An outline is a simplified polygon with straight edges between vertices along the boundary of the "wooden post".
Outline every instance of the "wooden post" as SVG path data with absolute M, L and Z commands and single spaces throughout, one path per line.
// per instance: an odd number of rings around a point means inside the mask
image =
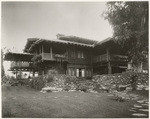
M 112 70 L 110 62 L 110 53 L 108 47 L 106 50 L 107 57 L 108 67 L 108 74 L 112 74 Z
M 44 76 L 44 71 L 42 71 L 42 75 Z
M 53 59 L 52 48 L 51 46 L 50 48 L 50 55 L 51 59 Z
M 89 72 L 90 70 L 90 77 L 93 77 L 93 64 L 92 66 L 93 59 L 93 55 L 90 51 L 91 58 L 90 56 L 91 60 L 90 58 L 91 62 L 90 66 L 88 73 L 89 76 Z
M 38 49 L 39 55 L 40 53 L 40 47 L 39 45 Z
M 17 78 L 17 68 L 16 70 L 16 80 Z
M 43 50 L 44 52 L 43 44 L 42 46 L 42 63 L 43 61 Z
M 33 68 L 33 78 L 35 76 L 35 72 Z
M 21 61 L 19 61 L 19 65 L 20 73 L 19 71 L 20 79 L 22 77 L 21 74 L 22 76 L 21 65 Z

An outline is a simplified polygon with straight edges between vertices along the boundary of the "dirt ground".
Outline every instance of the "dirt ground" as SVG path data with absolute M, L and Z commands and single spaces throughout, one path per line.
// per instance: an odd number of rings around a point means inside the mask
M 90 118 L 135 118 L 140 116 L 132 116 L 133 112 L 129 110 L 138 102 L 129 100 L 124 102 L 118 102 L 114 100 L 112 96 L 108 96 L 108 94 L 106 93 L 83 93 L 78 91 L 76 92 L 60 92 L 46 93 L 42 93 L 40 92 L 25 86 L 2 86 L 2 115 L 3 117 L 24 118 L 73 118 L 85 118 L 83 117 Z M 148 119 L 148 116 L 143 116 Z M 143 112 L 147 114 L 149 112 Z

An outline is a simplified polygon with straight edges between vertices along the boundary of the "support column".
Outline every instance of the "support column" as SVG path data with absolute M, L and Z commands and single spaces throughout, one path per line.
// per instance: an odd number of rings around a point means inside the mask
M 51 46 L 50 48 L 50 55 L 51 59 L 53 59 L 52 48 Z
M 108 68 L 108 74 L 112 74 L 112 69 L 110 61 L 110 53 L 108 47 L 106 50 L 107 58 L 108 66 L 107 64 Z
M 33 68 L 33 78 L 35 76 L 35 72 Z
M 21 60 L 18 61 L 19 69 L 19 78 L 21 79 L 22 76 L 20 75 L 22 74 L 21 67 Z
M 16 72 L 16 80 L 17 78 L 17 68 L 15 74 Z
M 42 63 L 43 61 L 43 55 L 44 49 L 42 44 L 42 46 Z

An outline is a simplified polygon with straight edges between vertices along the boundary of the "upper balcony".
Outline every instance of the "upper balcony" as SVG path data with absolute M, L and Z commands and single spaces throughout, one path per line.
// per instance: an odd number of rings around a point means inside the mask
M 52 53 L 54 54 L 48 53 L 42 53 L 41 56 L 42 56 L 42 60 L 54 61 L 58 59 L 58 60 L 61 59 L 65 61 L 67 61 L 67 55 L 65 54 L 58 54 Z
M 121 62 L 127 62 L 128 61 L 128 57 L 124 55 L 110 55 L 110 61 L 121 61 L 119 62 L 123 61 Z
M 32 68 L 32 64 L 29 62 L 11 62 L 10 69 L 31 69 Z
M 112 53 L 109 57 L 107 54 L 103 54 L 103 55 L 94 56 L 93 61 L 93 63 L 102 62 L 114 61 L 123 62 L 127 62 L 128 61 L 128 57 L 123 55 L 112 55 Z
M 42 61 L 40 60 L 45 61 L 55 61 L 60 60 L 60 59 L 64 61 L 68 61 L 68 58 L 65 52 L 65 54 L 59 54 L 51 53 L 53 54 L 49 53 L 42 53 L 38 55 L 35 55 L 32 59 L 32 61 Z

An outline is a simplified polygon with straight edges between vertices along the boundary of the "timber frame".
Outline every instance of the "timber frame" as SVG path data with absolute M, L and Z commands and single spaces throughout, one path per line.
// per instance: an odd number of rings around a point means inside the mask
M 57 34 L 57 39 L 46 40 L 48 39 L 29 38 L 24 49 L 24 53 L 18 54 L 10 53 L 10 52 L 5 54 L 5 60 L 16 62 L 20 62 L 20 64 L 13 64 L 10 69 L 11 71 L 15 70 L 20 69 L 20 71 L 29 70 L 29 69 L 34 72 L 38 72 L 39 75 L 49 74 L 52 70 L 56 70 L 58 73 L 63 74 L 67 74 L 73 76 L 86 78 L 90 78 L 95 74 L 104 74 L 119 73 L 124 71 L 127 69 L 128 57 L 124 55 L 121 48 L 114 42 L 112 38 L 108 38 L 100 42 L 74 36 L 66 36 L 61 34 Z M 23 68 L 23 62 L 27 62 L 31 64 L 26 66 L 28 66 L 29 67 Z M 22 58 L 23 59 L 19 60 L 21 56 Z M 25 58 L 22 57 L 27 57 Z M 24 59 L 29 59 L 27 60 Z

